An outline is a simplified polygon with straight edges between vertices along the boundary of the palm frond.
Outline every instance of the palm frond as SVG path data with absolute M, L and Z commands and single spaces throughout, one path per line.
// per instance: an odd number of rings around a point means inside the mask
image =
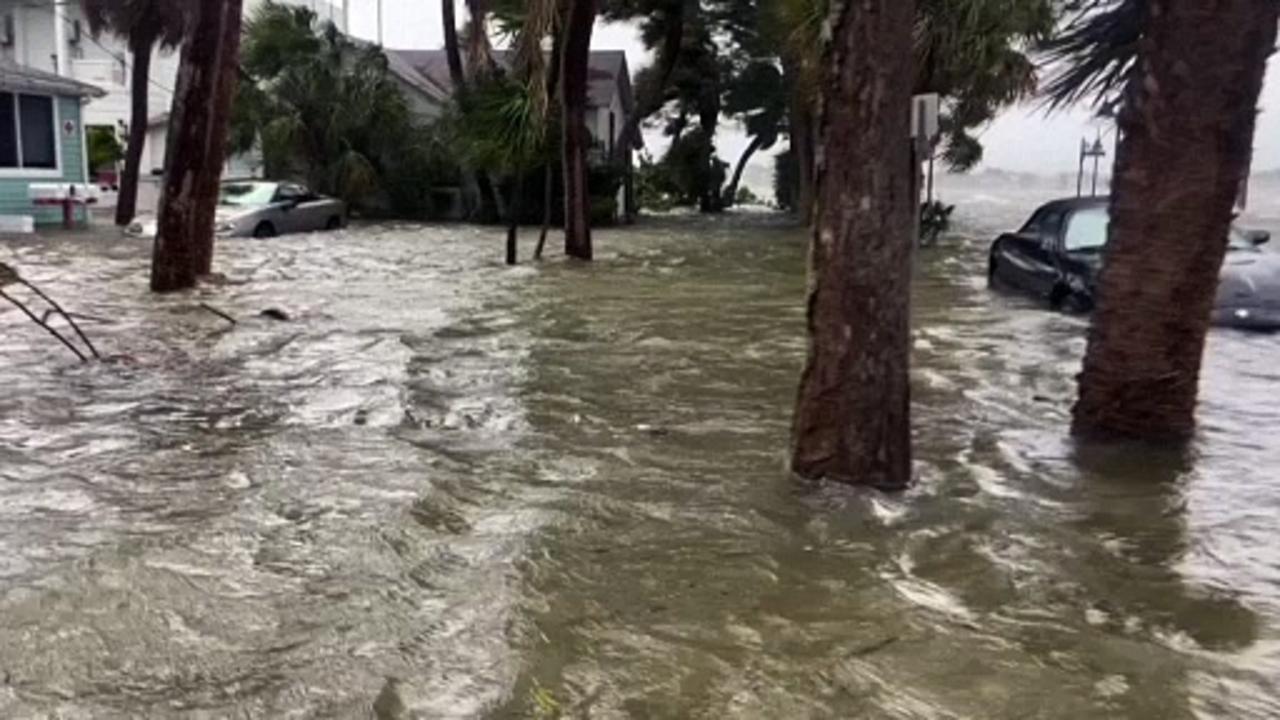
M 1146 0 L 1081 0 L 1074 5 L 1075 17 L 1058 36 L 1042 45 L 1048 62 L 1059 64 L 1061 69 L 1055 73 L 1045 87 L 1044 94 L 1049 108 L 1059 108 L 1087 100 L 1100 111 L 1111 109 L 1116 103 L 1135 64 L 1146 10 Z

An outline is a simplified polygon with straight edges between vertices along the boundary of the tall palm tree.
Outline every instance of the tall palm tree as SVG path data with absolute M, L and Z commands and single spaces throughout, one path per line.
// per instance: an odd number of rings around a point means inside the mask
M 864 0 L 833 6 L 827 25 L 830 38 L 819 75 L 823 100 L 818 123 L 825 160 L 819 171 L 817 212 L 811 239 L 807 322 L 809 347 L 793 421 L 791 468 L 801 476 L 889 488 L 905 487 L 911 476 L 908 367 L 910 356 L 909 299 L 914 201 L 910 194 L 909 139 L 911 85 L 887 80 L 911 76 L 914 0 Z
M 1169 0 L 1114 0 L 1101 4 L 1120 25 L 1109 28 L 1085 17 L 1076 26 L 1079 48 L 1095 50 L 1091 63 L 1060 88 L 1104 89 L 1122 84 L 1118 122 L 1121 134 L 1113 180 L 1110 236 L 1073 419 L 1075 433 L 1090 436 L 1185 439 L 1193 433 L 1200 366 L 1235 200 L 1248 171 L 1257 109 L 1267 58 L 1274 51 L 1280 7 L 1276 0 L 1219 0 L 1209 4 Z
M 585 118 L 587 98 L 591 36 L 597 12 L 596 0 L 567 0 L 569 4 L 566 16 L 561 63 L 560 93 L 563 110 L 562 144 L 565 206 L 565 253 L 571 257 L 591 261 L 593 254 L 590 221 L 590 207 L 587 152 L 590 140 Z
M 151 289 L 159 293 L 193 287 L 197 279 L 211 271 L 215 214 L 221 170 L 225 161 L 231 105 L 238 76 L 242 0 L 191 0 L 191 31 L 183 47 L 171 115 L 170 131 L 151 272 Z
M 185 28 L 182 0 L 81 0 L 82 8 L 92 33 L 111 32 L 124 38 L 132 58 L 131 76 L 131 112 L 124 170 L 120 183 L 115 219 L 116 225 L 129 225 L 136 213 L 138 182 L 148 123 L 148 102 L 152 53 L 157 48 L 174 49 L 182 42 Z

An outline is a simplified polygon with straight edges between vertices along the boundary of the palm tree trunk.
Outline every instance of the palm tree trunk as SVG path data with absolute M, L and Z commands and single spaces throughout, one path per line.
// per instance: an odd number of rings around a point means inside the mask
M 442 0 L 442 20 L 446 58 L 454 93 L 455 102 L 462 102 L 466 91 L 466 79 L 457 32 L 455 12 L 455 0 Z M 482 205 L 480 185 L 474 172 L 464 169 L 461 175 L 461 195 L 463 216 L 467 219 L 475 219 Z
M 909 289 L 913 242 L 909 136 L 910 84 L 897 81 L 912 76 L 913 0 L 865 0 L 857 4 L 836 5 L 832 12 L 832 43 L 825 55 L 822 84 L 824 103 L 819 121 L 825 160 L 818 177 L 818 209 L 811 239 L 808 308 L 809 349 L 793 423 L 792 469 L 801 476 L 898 489 L 909 483 L 911 468 L 908 367 L 910 358 Z
M 193 287 L 198 277 L 210 271 L 213 247 L 213 223 L 222 166 L 225 160 L 226 130 L 236 78 L 241 21 L 241 0 L 197 0 L 192 30 L 183 47 L 171 115 L 165 171 L 151 271 L 151 290 L 161 292 Z
M 813 112 L 807 97 L 795 92 L 792 99 L 791 112 L 791 144 L 795 165 L 795 182 L 794 203 L 797 216 L 807 224 L 813 223 L 815 193 L 814 173 L 815 169 Z
M 511 184 L 512 188 L 507 210 L 508 220 L 508 226 L 505 261 L 507 265 L 516 265 L 518 261 L 517 245 L 519 224 L 521 219 L 523 188 L 523 173 L 518 170 Z
M 590 140 L 585 120 L 591 35 L 596 14 L 596 0 L 569 0 L 570 4 L 566 25 L 561 68 L 560 90 L 563 107 L 563 163 L 565 206 L 565 251 L 568 256 L 584 260 L 591 260 L 593 254 L 591 237 L 587 153 Z
M 130 37 L 130 51 L 134 57 L 131 72 L 131 114 L 123 174 L 120 180 L 115 219 L 116 226 L 127 226 L 136 216 L 138 188 L 142 154 L 144 149 L 148 127 L 149 72 L 153 47 L 158 33 L 139 32 Z
M 533 256 L 535 260 L 541 260 L 548 231 L 552 221 L 554 172 L 552 164 L 548 162 L 545 169 L 543 207 L 543 220 L 539 237 Z
M 1073 429 L 1078 435 L 1180 440 L 1193 434 L 1200 365 L 1236 196 L 1247 171 L 1255 127 L 1256 106 L 1268 56 L 1274 49 L 1280 5 L 1273 0 L 1222 0 L 1210 4 L 1148 0 L 1137 65 L 1118 121 L 1122 133 L 1114 175 L 1111 233 L 1074 414 Z
M 465 78 L 456 26 L 455 9 L 455 0 L 442 0 L 442 19 L 446 56 L 450 77 L 456 94 L 465 84 Z
M 735 204 L 738 187 L 745 168 L 750 159 L 759 149 L 763 145 L 764 137 L 755 135 L 740 157 L 736 165 L 731 181 L 722 194 L 722 203 L 724 207 L 730 207 Z

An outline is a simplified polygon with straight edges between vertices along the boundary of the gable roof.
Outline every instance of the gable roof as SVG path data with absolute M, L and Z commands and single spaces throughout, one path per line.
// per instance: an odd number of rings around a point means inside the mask
M 0 59 L 0 90 L 15 91 L 23 91 L 81 97 L 101 97 L 107 94 L 104 90 L 95 86 L 49 72 L 17 64 L 9 60 Z
M 439 101 L 447 101 L 453 91 L 453 85 L 449 72 L 447 57 L 445 50 L 400 50 L 386 49 L 390 70 L 407 83 Z M 624 111 L 630 113 L 633 106 L 631 83 L 625 53 L 620 50 L 594 50 L 590 52 L 588 83 L 588 104 L 592 107 L 608 107 L 618 95 Z M 513 55 L 510 50 L 494 50 L 494 60 L 503 67 L 510 67 Z

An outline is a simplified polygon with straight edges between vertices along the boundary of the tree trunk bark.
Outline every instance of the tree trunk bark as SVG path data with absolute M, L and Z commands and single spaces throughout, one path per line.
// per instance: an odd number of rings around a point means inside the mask
M 857 4 L 836 4 L 829 19 L 834 32 L 824 59 L 822 86 L 824 102 L 819 121 L 824 162 L 818 172 L 818 209 L 811 240 L 808 309 L 809 353 L 801 381 L 793 427 L 792 469 L 800 476 L 897 489 L 909 484 L 911 470 L 909 407 L 909 290 L 913 241 L 909 127 L 914 0 L 864 0 Z
M 571 257 L 591 261 L 593 253 L 591 235 L 587 152 L 590 140 L 585 121 L 591 36 L 596 14 L 596 0 L 569 0 L 570 4 L 566 25 L 561 68 L 560 90 L 563 108 L 563 163 L 565 206 L 565 253 Z
M 539 236 L 533 256 L 534 260 L 541 260 L 548 232 L 552 219 L 554 171 L 549 161 L 545 167 L 543 209 L 543 220 Z
M 465 84 L 465 75 L 461 59 L 461 53 L 457 33 L 455 11 L 455 0 L 442 0 L 442 19 L 446 56 L 451 81 L 454 86 L 454 93 L 459 92 Z
M 466 90 L 466 79 L 457 32 L 455 9 L 455 0 L 442 0 L 442 19 L 446 57 L 450 79 L 453 85 L 455 102 L 461 102 Z M 476 219 L 482 204 L 480 186 L 474 172 L 464 169 L 461 173 L 461 192 L 462 212 L 465 219 L 470 220 Z
M 512 183 L 512 191 L 507 210 L 508 218 L 508 226 L 505 261 L 507 265 L 516 265 L 518 261 L 518 232 L 521 215 L 523 188 L 523 173 L 518 171 Z
M 1255 127 L 1256 106 L 1268 56 L 1274 49 L 1280 4 L 1272 0 L 1221 0 L 1212 4 L 1147 0 L 1144 32 L 1135 69 L 1118 122 L 1122 133 L 1114 173 L 1110 236 L 1074 416 L 1073 430 L 1077 435 L 1177 441 L 1192 436 L 1201 360 L 1232 217 L 1232 205 L 1247 171 Z
M 797 94 L 792 98 L 791 117 L 791 139 L 796 171 L 794 200 L 797 216 L 810 226 L 814 220 L 815 183 L 814 142 L 814 123 L 813 113 L 807 98 Z
M 133 55 L 133 65 L 131 71 L 131 113 L 123 173 L 120 179 L 115 218 L 116 225 L 125 226 L 132 222 L 136 214 L 139 177 L 141 170 L 141 161 L 147 135 L 148 123 L 149 72 L 151 57 L 157 34 L 140 33 L 131 38 L 130 51 Z
M 236 80 L 241 21 L 241 0 L 197 0 L 192 25 L 182 51 L 170 121 L 165 170 L 151 273 L 151 290 L 161 292 L 193 287 L 198 277 L 209 273 L 212 261 L 214 221 L 221 171 L 225 158 L 227 123 Z
M 759 149 L 763 143 L 763 137 L 755 136 L 741 155 L 736 166 L 731 180 L 722 195 L 722 203 L 724 207 L 732 207 L 736 202 L 736 196 L 741 177 L 749 160 Z

